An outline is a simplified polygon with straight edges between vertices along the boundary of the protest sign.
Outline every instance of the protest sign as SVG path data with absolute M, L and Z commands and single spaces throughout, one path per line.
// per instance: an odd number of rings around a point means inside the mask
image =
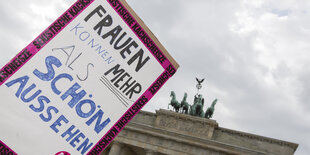
M 111 0 L 79 0 L 74 4 L 31 43 L 19 53 L 6 65 L 0 71 L 0 91 L 1 95 L 0 114 L 0 152 L 6 154 L 59 154 L 66 152 L 73 154 L 99 154 L 155 94 L 162 86 L 176 71 L 178 65 L 128 5 L 125 1 Z

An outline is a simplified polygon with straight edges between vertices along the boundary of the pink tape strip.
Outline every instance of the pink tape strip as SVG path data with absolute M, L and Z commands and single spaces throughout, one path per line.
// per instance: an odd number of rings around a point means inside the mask
M 101 153 L 112 141 L 118 134 L 132 119 L 146 104 L 154 95 L 149 91 L 146 91 L 129 109 L 125 112 L 122 116 L 113 126 L 101 139 L 90 151 L 87 155 L 96 155 Z M 144 103 L 142 103 L 138 100 L 143 100 L 144 96 L 148 101 Z M 169 78 L 164 81 L 164 83 L 160 86 L 161 88 L 164 84 Z M 120 123 L 123 126 L 120 130 L 119 125 Z M 137 108 L 133 108 L 135 107 L 139 107 L 139 109 L 137 110 L 132 110 Z M 126 123 L 123 122 L 123 118 L 126 119 Z M 129 119 L 125 115 L 130 116 Z M 160 77 L 158 77 L 157 81 Z M 138 105 L 142 105 L 141 107 Z M 155 83 L 154 81 L 153 85 Z M 161 75 L 162 76 L 164 73 Z
M 164 68 L 168 67 L 171 63 L 166 57 L 160 49 L 146 32 L 141 26 L 134 18 L 130 13 L 124 6 L 120 1 L 116 0 L 107 0 L 115 11 L 116 11 L 123 20 L 131 29 L 145 46 L 145 47 L 151 51 L 155 51 L 153 50 L 156 49 L 155 52 L 151 52 L 152 54 Z M 147 39 L 145 38 L 149 38 L 148 41 L 143 41 Z M 132 19 L 134 20 L 129 20 Z M 125 18 L 126 16 L 126 20 Z
M 6 154 L 17 155 L 17 154 L 4 143 L 0 140 L 0 154 L 2 155 L 3 154 L 8 155 Z

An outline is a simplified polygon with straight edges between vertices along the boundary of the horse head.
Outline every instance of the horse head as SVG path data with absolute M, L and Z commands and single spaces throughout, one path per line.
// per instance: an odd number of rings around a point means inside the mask
M 211 107 L 213 107 L 213 109 L 216 104 L 218 100 L 216 98 L 212 103 Z
M 185 91 L 183 99 L 185 101 L 187 98 L 187 93 Z
M 171 91 L 170 97 L 175 97 L 175 92 L 173 91 Z
M 187 93 L 185 91 L 183 98 L 181 102 L 181 105 L 186 104 L 188 104 L 186 100 L 187 98 Z

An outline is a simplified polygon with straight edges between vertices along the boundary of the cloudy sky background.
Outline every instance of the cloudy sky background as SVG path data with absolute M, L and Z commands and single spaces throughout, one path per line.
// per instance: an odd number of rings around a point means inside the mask
M 217 121 L 221 127 L 244 131 L 260 135 L 298 143 L 297 155 L 308 155 L 310 151 L 310 79 L 310 19 L 310 0 L 256 0 L 250 1 L 238 0 L 129 0 L 127 1 L 181 66 L 174 77 L 168 81 L 160 91 L 144 109 L 153 112 L 158 109 L 167 109 L 167 105 L 170 100 L 169 94 L 172 89 L 176 92 L 178 100 L 182 99 L 184 92 L 189 94 L 188 99 L 191 103 L 196 92 L 196 84 L 195 77 L 206 78 L 201 91 L 205 99 L 205 110 L 215 98 L 219 99 L 213 119 Z M 0 47 L 0 68 L 4 65 L 37 36 L 71 5 L 76 1 L 72 0 L 10 0 L 3 1 L 0 7 L 0 36 L 1 40 Z

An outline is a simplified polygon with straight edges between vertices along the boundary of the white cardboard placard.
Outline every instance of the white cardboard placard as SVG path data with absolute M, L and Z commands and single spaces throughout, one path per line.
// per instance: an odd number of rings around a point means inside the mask
M 2 101 L 0 105 L 0 151 L 9 154 L 55 154 L 59 153 L 82 154 L 99 154 L 150 99 L 175 72 L 178 66 L 158 41 L 124 1 L 107 0 L 79 0 L 73 5 L 49 27 L 5 66 L 0 71 L 0 90 Z

